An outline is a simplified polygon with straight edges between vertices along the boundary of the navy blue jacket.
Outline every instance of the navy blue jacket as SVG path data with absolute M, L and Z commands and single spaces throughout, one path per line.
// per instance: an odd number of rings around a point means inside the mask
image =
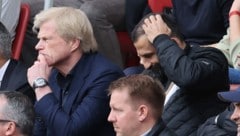
M 187 43 L 191 45 L 204 45 L 216 43 L 226 34 L 226 29 L 227 29 L 229 25 L 228 16 L 233 0 L 172 0 L 173 5 L 173 9 L 174 15 L 176 18 L 177 23 L 180 30 L 184 36 Z
M 58 70 L 53 70 L 49 80 L 49 84 L 53 92 L 48 94 L 38 101 L 35 105 L 35 109 L 38 116 L 41 116 L 37 120 L 34 135 L 45 136 L 107 136 L 111 136 L 115 135 L 111 124 L 107 120 L 108 115 L 110 111 L 109 102 L 109 98 L 107 94 L 107 90 L 109 85 L 112 81 L 117 79 L 123 75 L 122 70 L 97 53 L 84 54 L 80 60 L 76 65 L 74 69 L 73 78 L 71 83 L 68 89 L 68 93 L 66 101 L 63 105 L 60 103 L 61 99 L 61 90 L 56 80 L 58 74 Z

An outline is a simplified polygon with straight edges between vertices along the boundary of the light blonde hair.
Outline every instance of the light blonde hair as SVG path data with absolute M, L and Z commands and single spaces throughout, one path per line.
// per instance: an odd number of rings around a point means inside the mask
M 53 7 L 49 9 L 42 11 L 38 14 L 35 17 L 33 29 L 34 32 L 38 32 L 38 30 L 42 24 L 48 21 L 53 20 L 56 24 L 57 33 L 66 41 L 68 41 L 74 39 L 79 39 L 80 41 L 80 46 L 84 53 L 92 52 L 96 52 L 97 50 L 97 44 L 96 40 L 94 36 L 92 27 L 85 13 L 79 9 L 77 9 L 70 7 Z

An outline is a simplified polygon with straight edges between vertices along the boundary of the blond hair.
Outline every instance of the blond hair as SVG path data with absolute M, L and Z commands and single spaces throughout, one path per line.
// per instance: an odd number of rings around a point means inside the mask
M 84 53 L 92 52 L 96 52 L 97 50 L 97 43 L 93 33 L 93 30 L 89 20 L 88 19 L 84 12 L 79 9 L 77 9 L 70 7 L 53 7 L 49 9 L 42 11 L 38 14 L 35 17 L 33 29 L 34 32 L 38 32 L 38 30 L 42 24 L 48 21 L 53 20 L 56 24 L 57 33 L 66 41 L 68 41 L 74 39 L 79 39 L 81 44 L 80 48 L 81 47 Z

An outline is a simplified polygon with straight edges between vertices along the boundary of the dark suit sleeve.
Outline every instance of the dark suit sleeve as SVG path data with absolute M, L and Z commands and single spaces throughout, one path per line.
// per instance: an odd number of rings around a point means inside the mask
M 95 77 L 90 79 L 86 79 L 86 80 L 83 86 L 76 86 L 76 90 L 73 91 L 79 90 L 81 94 L 80 94 L 83 98 L 79 100 L 72 105 L 73 109 L 70 113 L 66 113 L 53 93 L 48 94 L 38 101 L 35 105 L 36 113 L 40 114 L 48 128 L 50 128 L 54 135 L 59 136 L 69 136 L 80 135 L 85 136 L 94 134 L 94 129 L 98 130 L 97 126 L 104 129 L 100 131 L 105 131 L 104 128 L 110 127 L 108 126 L 104 127 L 103 125 L 107 123 L 107 117 L 110 110 L 109 105 L 109 99 L 107 95 L 107 89 L 111 81 L 112 81 L 120 77 L 122 73 L 109 70 L 111 71 L 105 71 L 98 75 L 95 75 Z

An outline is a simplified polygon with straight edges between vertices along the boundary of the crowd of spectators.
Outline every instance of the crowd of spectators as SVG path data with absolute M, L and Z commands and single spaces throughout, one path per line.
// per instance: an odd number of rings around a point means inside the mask
M 213 136 L 233 136 L 240 135 L 240 88 L 232 91 L 230 84 L 235 83 L 240 84 L 240 52 L 239 48 L 240 30 L 240 0 L 171 0 L 173 6 L 158 13 L 152 12 L 147 0 L 53 0 L 53 4 L 46 7 L 46 0 L 23 0 L 19 1 L 9 0 L 1 0 L 0 36 L 0 134 L 15 136 L 76 136 L 80 135 L 89 136 Z M 21 3 L 27 3 L 30 7 L 30 15 L 20 60 L 11 59 L 12 49 L 12 42 L 15 37 L 16 29 L 19 19 Z M 116 31 L 126 31 L 130 36 L 139 58 L 140 65 L 125 69 L 121 50 Z

